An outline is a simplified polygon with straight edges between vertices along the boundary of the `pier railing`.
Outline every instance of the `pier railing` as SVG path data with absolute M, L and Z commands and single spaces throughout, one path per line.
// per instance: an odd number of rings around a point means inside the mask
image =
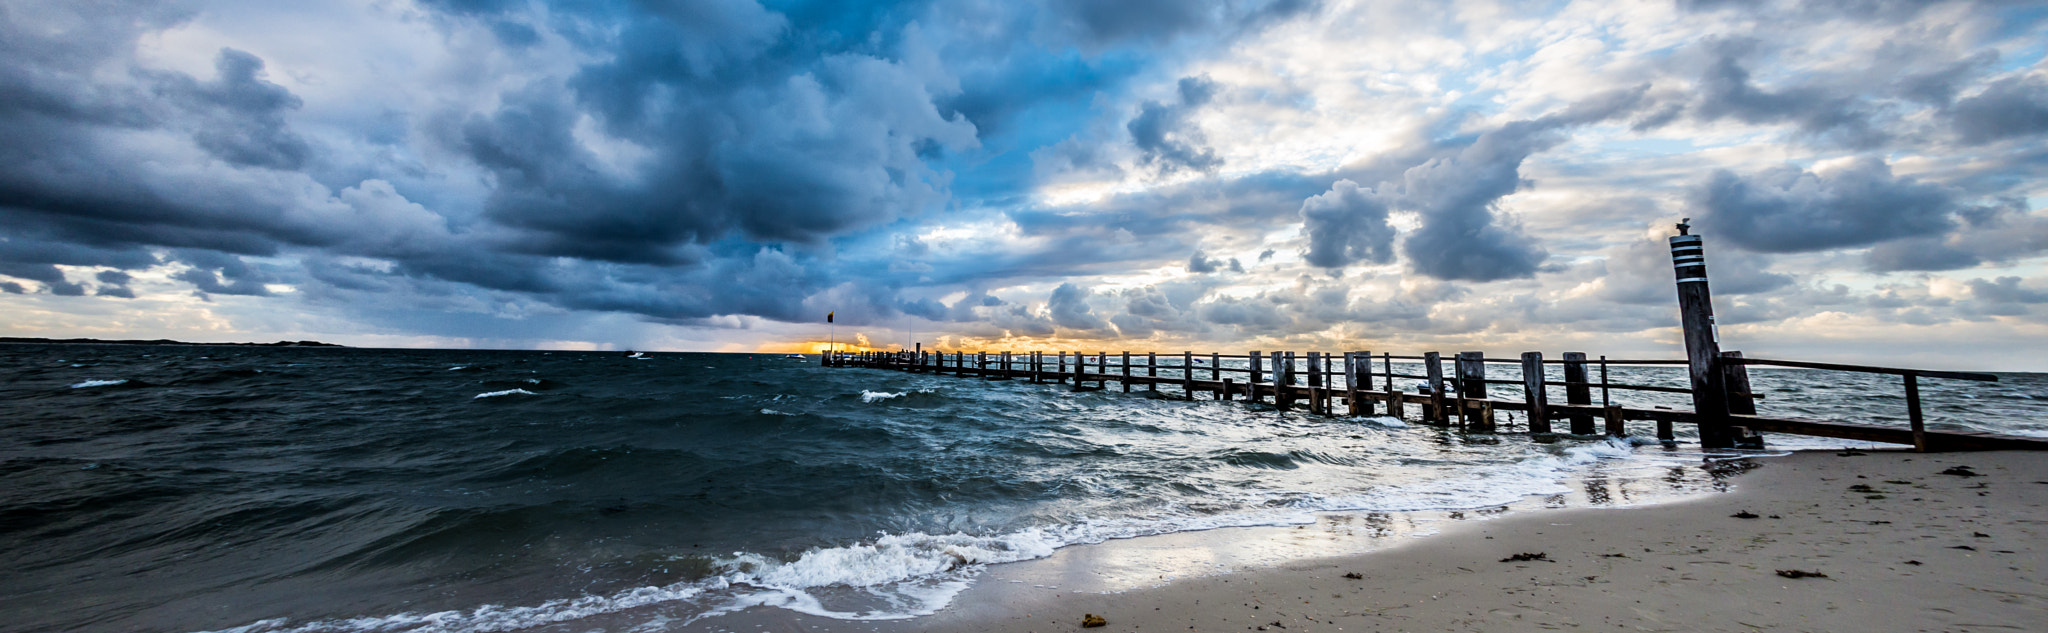
M 1523 353 L 1520 358 L 1488 358 L 1479 353 L 1402 355 L 1364 352 L 1153 353 L 941 352 L 918 349 L 909 351 L 841 353 L 825 357 L 826 366 L 880 368 L 984 378 L 1072 384 L 1075 390 L 1101 390 L 1116 381 L 1125 393 L 1140 388 L 1157 393 L 1164 384 L 1190 401 L 1205 393 L 1215 400 L 1267 401 L 1284 410 L 1302 408 L 1320 415 L 1405 415 L 1408 405 L 1417 405 L 1423 421 L 1480 433 L 1499 433 L 1498 412 L 1524 412 L 1525 430 L 1543 440 L 1555 437 L 1552 421 L 1565 421 L 1569 435 L 1627 435 L 1627 421 L 1654 421 L 1658 440 L 1674 442 L 1673 424 L 1716 425 L 1712 416 L 1670 406 L 1628 406 L 1616 401 L 1616 392 L 1666 393 L 1719 398 L 1726 404 L 1724 427 L 1742 445 L 1761 446 L 1756 431 L 1908 444 L 1919 450 L 1990 448 L 2048 449 L 2048 440 L 1956 431 L 1930 431 L 1925 428 L 1918 385 L 1920 377 L 1981 381 L 1998 380 L 1987 374 L 1750 358 L 1726 351 L 1710 366 L 1721 375 L 1709 383 L 1720 392 L 1700 395 L 1696 388 L 1619 382 L 1611 378 L 1612 367 L 1689 367 L 1688 360 L 1591 358 L 1576 351 L 1548 360 L 1539 352 Z M 1751 392 L 1747 369 L 1751 365 L 1896 375 L 1902 376 L 1911 427 L 1905 429 L 1838 420 L 1823 421 L 1757 415 L 1755 403 L 1766 396 Z M 1488 378 L 1486 368 L 1512 364 L 1521 370 L 1516 378 Z M 1518 387 L 1520 399 L 1495 398 L 1488 388 L 1497 384 Z M 1551 388 L 1562 388 L 1563 401 L 1552 400 Z M 1406 389 L 1397 380 L 1419 381 Z

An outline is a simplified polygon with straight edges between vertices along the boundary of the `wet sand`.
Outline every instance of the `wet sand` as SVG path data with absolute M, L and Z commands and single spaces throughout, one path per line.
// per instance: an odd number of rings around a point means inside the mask
M 1430 513 L 1394 514 L 1393 525 L 1372 525 L 1359 516 L 1328 516 L 1313 527 L 1221 530 L 1068 548 L 1045 560 L 993 567 L 949 607 L 936 615 L 899 622 L 847 622 L 764 608 L 698 621 L 690 629 L 743 631 L 1080 631 L 1084 613 L 1104 616 L 1108 625 L 1090 631 L 1463 631 L 1538 630 L 1693 631 L 2048 631 L 2048 454 L 2008 452 L 1923 455 L 1875 451 L 1861 455 L 1815 452 L 1752 460 L 1761 465 L 1731 479 L 1730 491 L 1647 507 L 1547 509 L 1538 502 L 1493 515 Z M 1326 548 L 1333 556 L 1304 559 L 1302 549 Z M 1783 578 L 1780 572 L 1818 572 L 1826 577 Z M 1981 476 L 1940 474 L 1958 465 Z M 1541 554 L 1536 560 L 1503 561 L 1518 554 Z M 1282 562 L 1261 565 L 1259 551 Z

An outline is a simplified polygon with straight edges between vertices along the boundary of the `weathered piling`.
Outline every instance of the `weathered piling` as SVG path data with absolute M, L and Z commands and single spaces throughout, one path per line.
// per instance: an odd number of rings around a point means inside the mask
M 1521 356 L 1525 398 L 1528 408 L 1528 431 L 1533 434 L 1550 434 L 1551 430 L 1547 407 L 1547 390 L 1544 384 L 1545 380 L 1544 362 L 1541 352 L 1525 352 Z
M 1184 349 L 1182 363 L 1182 376 L 1181 385 L 1184 399 L 1189 400 L 1194 400 L 1193 371 L 1193 352 Z
M 1429 407 L 1428 416 L 1432 421 L 1438 424 L 1448 424 L 1449 420 L 1445 407 L 1445 395 L 1443 387 L 1444 383 L 1440 353 L 1432 351 L 1424 354 L 1425 373 L 1428 384 Z
M 1587 355 L 1583 352 L 1566 352 L 1562 354 L 1563 361 L 1566 402 L 1571 405 L 1591 405 L 1591 392 L 1588 378 Z M 1590 435 L 1595 433 L 1594 417 L 1590 414 L 1575 410 L 1567 416 L 1569 420 L 1569 432 L 1574 435 Z
M 1689 225 L 1682 222 L 1679 226 L 1680 235 L 1669 238 L 1675 274 L 1683 335 L 1687 353 L 1694 411 L 1699 420 L 1699 439 L 1704 448 L 1732 448 L 1733 442 L 1728 427 L 1728 409 L 1725 382 L 1716 364 L 1720 353 L 1701 236 L 1688 235 Z
M 1472 411 L 1470 400 L 1483 400 L 1488 397 L 1483 352 L 1459 352 L 1456 357 L 1456 384 L 1458 391 L 1458 406 L 1461 426 L 1474 432 L 1491 434 L 1495 429 L 1490 410 Z

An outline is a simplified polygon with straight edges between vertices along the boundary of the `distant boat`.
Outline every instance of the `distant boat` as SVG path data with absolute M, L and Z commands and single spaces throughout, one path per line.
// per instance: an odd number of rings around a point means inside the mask
M 802 362 L 807 360 L 806 356 L 802 354 L 793 354 L 787 354 L 782 358 L 796 360 Z
M 626 355 L 627 358 L 644 358 L 644 352 L 633 351 L 628 351 Z

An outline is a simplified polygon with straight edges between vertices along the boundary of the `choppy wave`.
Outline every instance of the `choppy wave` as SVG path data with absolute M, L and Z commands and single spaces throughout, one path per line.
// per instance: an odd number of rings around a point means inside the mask
M 100 379 L 96 380 L 88 380 L 70 385 L 70 388 L 75 389 L 124 385 L 130 382 L 126 379 Z
M 537 393 L 521 388 L 514 388 L 505 390 L 482 393 L 476 395 L 473 399 L 479 399 L 490 398 L 513 395 L 538 395 Z
M 1480 511 L 1531 498 L 1608 504 L 1711 487 L 1701 452 L 1658 446 L 1643 423 L 1626 442 L 1568 437 L 1543 445 L 1516 431 L 1482 436 L 1380 416 L 1328 418 L 1258 406 L 1105 391 L 1076 392 L 1066 385 L 828 368 L 744 355 L 660 355 L 661 363 L 636 362 L 617 353 L 271 349 L 208 349 L 0 348 L 0 477 L 0 559 L 0 585 L 97 597 L 75 610 L 0 608 L 0 630 L 462 631 L 632 629 L 763 605 L 850 620 L 915 617 L 941 608 L 988 566 L 1035 558 L 1078 544 L 1216 528 L 1303 525 L 1329 512 Z M 1991 385 L 1923 385 L 1930 426 L 2048 434 L 2048 380 L 2023 374 Z M 1752 378 L 1778 414 L 1904 416 L 1895 381 L 1838 381 L 1824 389 L 1760 369 Z M 1683 371 L 1639 375 L 1616 369 L 1618 381 L 1681 384 Z M 1685 406 L 1678 395 L 1654 394 L 1635 405 Z M 349 595 L 345 604 L 302 599 L 310 595 Z

